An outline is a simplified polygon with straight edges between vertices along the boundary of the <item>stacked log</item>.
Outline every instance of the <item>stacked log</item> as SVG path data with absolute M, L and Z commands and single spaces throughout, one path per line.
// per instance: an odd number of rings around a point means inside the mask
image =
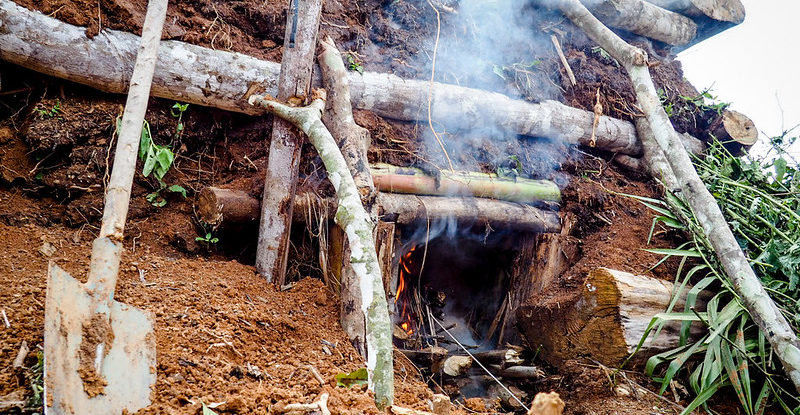
M 573 358 L 591 358 L 609 366 L 616 366 L 627 358 L 637 347 L 653 317 L 666 310 L 671 300 L 674 285 L 667 281 L 605 268 L 598 268 L 589 273 L 577 298 L 562 302 L 547 302 L 525 305 L 519 310 L 518 324 L 530 345 L 542 345 L 541 354 L 545 360 L 556 365 Z M 679 342 L 680 322 L 665 324 L 657 338 L 652 338 L 652 332 L 638 353 L 636 361 L 677 346 Z M 680 299 L 675 306 L 675 311 L 683 311 L 686 299 Z M 705 308 L 702 295 L 698 301 L 698 308 Z M 700 332 L 700 327 L 697 322 L 692 328 Z

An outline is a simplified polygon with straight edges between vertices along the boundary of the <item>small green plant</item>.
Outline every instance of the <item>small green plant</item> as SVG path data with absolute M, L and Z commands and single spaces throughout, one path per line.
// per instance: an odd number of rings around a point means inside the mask
M 362 368 L 355 371 L 348 373 L 340 373 L 334 376 L 338 387 L 346 387 L 348 388 L 354 385 L 360 385 L 367 384 L 368 376 L 366 368 Z
M 186 189 L 179 185 L 168 185 L 164 183 L 163 178 L 172 167 L 175 157 L 174 153 L 169 146 L 163 145 L 157 145 L 153 141 L 149 123 L 144 120 L 140 141 L 139 156 L 144 162 L 142 173 L 144 177 L 148 177 L 152 174 L 158 184 L 156 190 L 146 195 L 146 200 L 154 206 L 158 207 L 162 207 L 166 205 L 167 201 L 163 196 L 162 192 L 169 192 L 181 194 L 184 198 L 187 197 Z M 118 119 L 118 131 L 122 120 Z
M 177 102 L 170 108 L 170 113 L 172 117 L 177 118 L 177 123 L 175 131 L 173 138 L 173 142 L 175 143 L 179 142 L 184 130 L 185 126 L 182 121 L 182 117 L 185 111 L 189 108 L 189 104 L 187 103 L 182 104 Z
M 213 236 L 212 232 L 206 232 L 205 236 L 195 238 L 196 241 L 203 243 L 208 246 L 212 244 L 215 244 L 219 242 L 219 238 L 214 236 Z
M 60 104 L 60 100 L 56 100 L 52 107 L 48 108 L 40 104 L 35 107 L 34 110 L 40 118 L 52 118 L 57 117 L 64 112 L 62 112 Z
M 365 73 L 364 72 L 363 64 L 359 61 L 353 53 L 347 53 L 345 56 L 348 63 L 348 70 L 353 71 L 359 72 L 361 74 Z
M 496 167 L 496 174 L 500 177 L 512 178 L 512 179 L 516 180 L 516 178 L 522 175 L 523 170 L 523 166 L 518 156 L 514 155 L 507 156 L 506 162 Z
M 619 62 L 615 59 L 604 49 L 602 47 L 596 46 L 591 49 L 591 52 L 599 56 L 602 61 L 607 64 L 611 64 L 617 67 L 621 67 L 620 66 Z
M 44 354 L 40 351 L 36 353 L 37 358 L 37 362 L 34 366 L 30 368 L 26 374 L 26 376 L 29 382 L 32 394 L 27 400 L 26 405 L 29 408 L 41 408 L 43 404 L 44 378 L 43 380 L 44 360 Z

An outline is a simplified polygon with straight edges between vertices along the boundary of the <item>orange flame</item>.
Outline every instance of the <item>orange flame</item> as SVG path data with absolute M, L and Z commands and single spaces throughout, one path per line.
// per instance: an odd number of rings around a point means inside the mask
M 414 247 L 402 256 L 400 262 L 398 283 L 395 298 L 395 304 L 400 303 L 400 320 L 403 322 L 399 325 L 408 335 L 413 334 L 414 331 L 411 322 L 411 315 L 407 311 L 407 305 L 409 301 L 407 291 L 406 278 L 411 277 L 412 273 L 410 266 L 411 257 L 417 247 Z

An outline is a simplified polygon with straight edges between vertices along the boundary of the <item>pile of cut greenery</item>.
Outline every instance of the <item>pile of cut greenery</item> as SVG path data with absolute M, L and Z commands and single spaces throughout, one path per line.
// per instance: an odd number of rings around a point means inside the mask
M 651 250 L 669 257 L 681 257 L 682 261 L 676 277 L 676 287 L 669 309 L 654 318 L 645 337 L 661 330 L 666 323 L 680 321 L 682 326 L 679 347 L 652 357 L 647 361 L 646 372 L 660 382 L 662 394 L 679 376 L 689 382 L 694 398 L 683 413 L 687 414 L 699 407 L 707 408 L 708 400 L 720 389 L 732 386 L 746 415 L 762 414 L 770 404 L 777 404 L 787 414 L 800 414 L 800 400 L 782 371 L 780 363 L 765 338 L 734 291 L 691 209 L 678 195 L 666 194 L 665 200 L 639 199 L 661 215 L 654 220 L 653 229 L 660 225 L 684 231 L 692 240 L 675 250 Z M 797 138 L 788 138 L 790 131 L 772 139 L 769 151 L 762 156 L 734 157 L 720 142 L 713 142 L 704 158 L 695 159 L 695 166 L 700 176 L 719 204 L 739 243 L 765 288 L 796 332 L 800 330 L 800 175 L 797 162 L 787 151 Z M 703 289 L 715 293 L 707 303 L 704 311 L 695 308 L 698 296 Z M 701 339 L 689 338 L 691 324 L 701 324 L 707 328 Z M 684 310 L 674 310 L 680 297 L 687 297 Z

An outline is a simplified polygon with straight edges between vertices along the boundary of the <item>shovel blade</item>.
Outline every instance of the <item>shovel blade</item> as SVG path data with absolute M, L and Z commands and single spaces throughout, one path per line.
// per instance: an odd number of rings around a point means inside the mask
M 155 367 L 156 349 L 151 315 L 137 309 L 112 300 L 110 308 L 110 321 L 113 337 L 111 347 L 104 356 L 99 372 L 101 380 L 90 385 L 85 384 L 78 372 L 80 368 L 79 350 L 83 342 L 84 327 L 94 316 L 97 303 L 82 284 L 56 265 L 51 264 L 48 271 L 48 278 L 45 311 L 44 351 L 45 377 L 45 414 L 120 414 L 125 410 L 131 413 L 149 405 L 152 388 L 156 379 Z M 97 384 L 101 385 L 102 393 L 98 394 Z M 93 398 L 87 394 L 87 390 L 93 391 Z

